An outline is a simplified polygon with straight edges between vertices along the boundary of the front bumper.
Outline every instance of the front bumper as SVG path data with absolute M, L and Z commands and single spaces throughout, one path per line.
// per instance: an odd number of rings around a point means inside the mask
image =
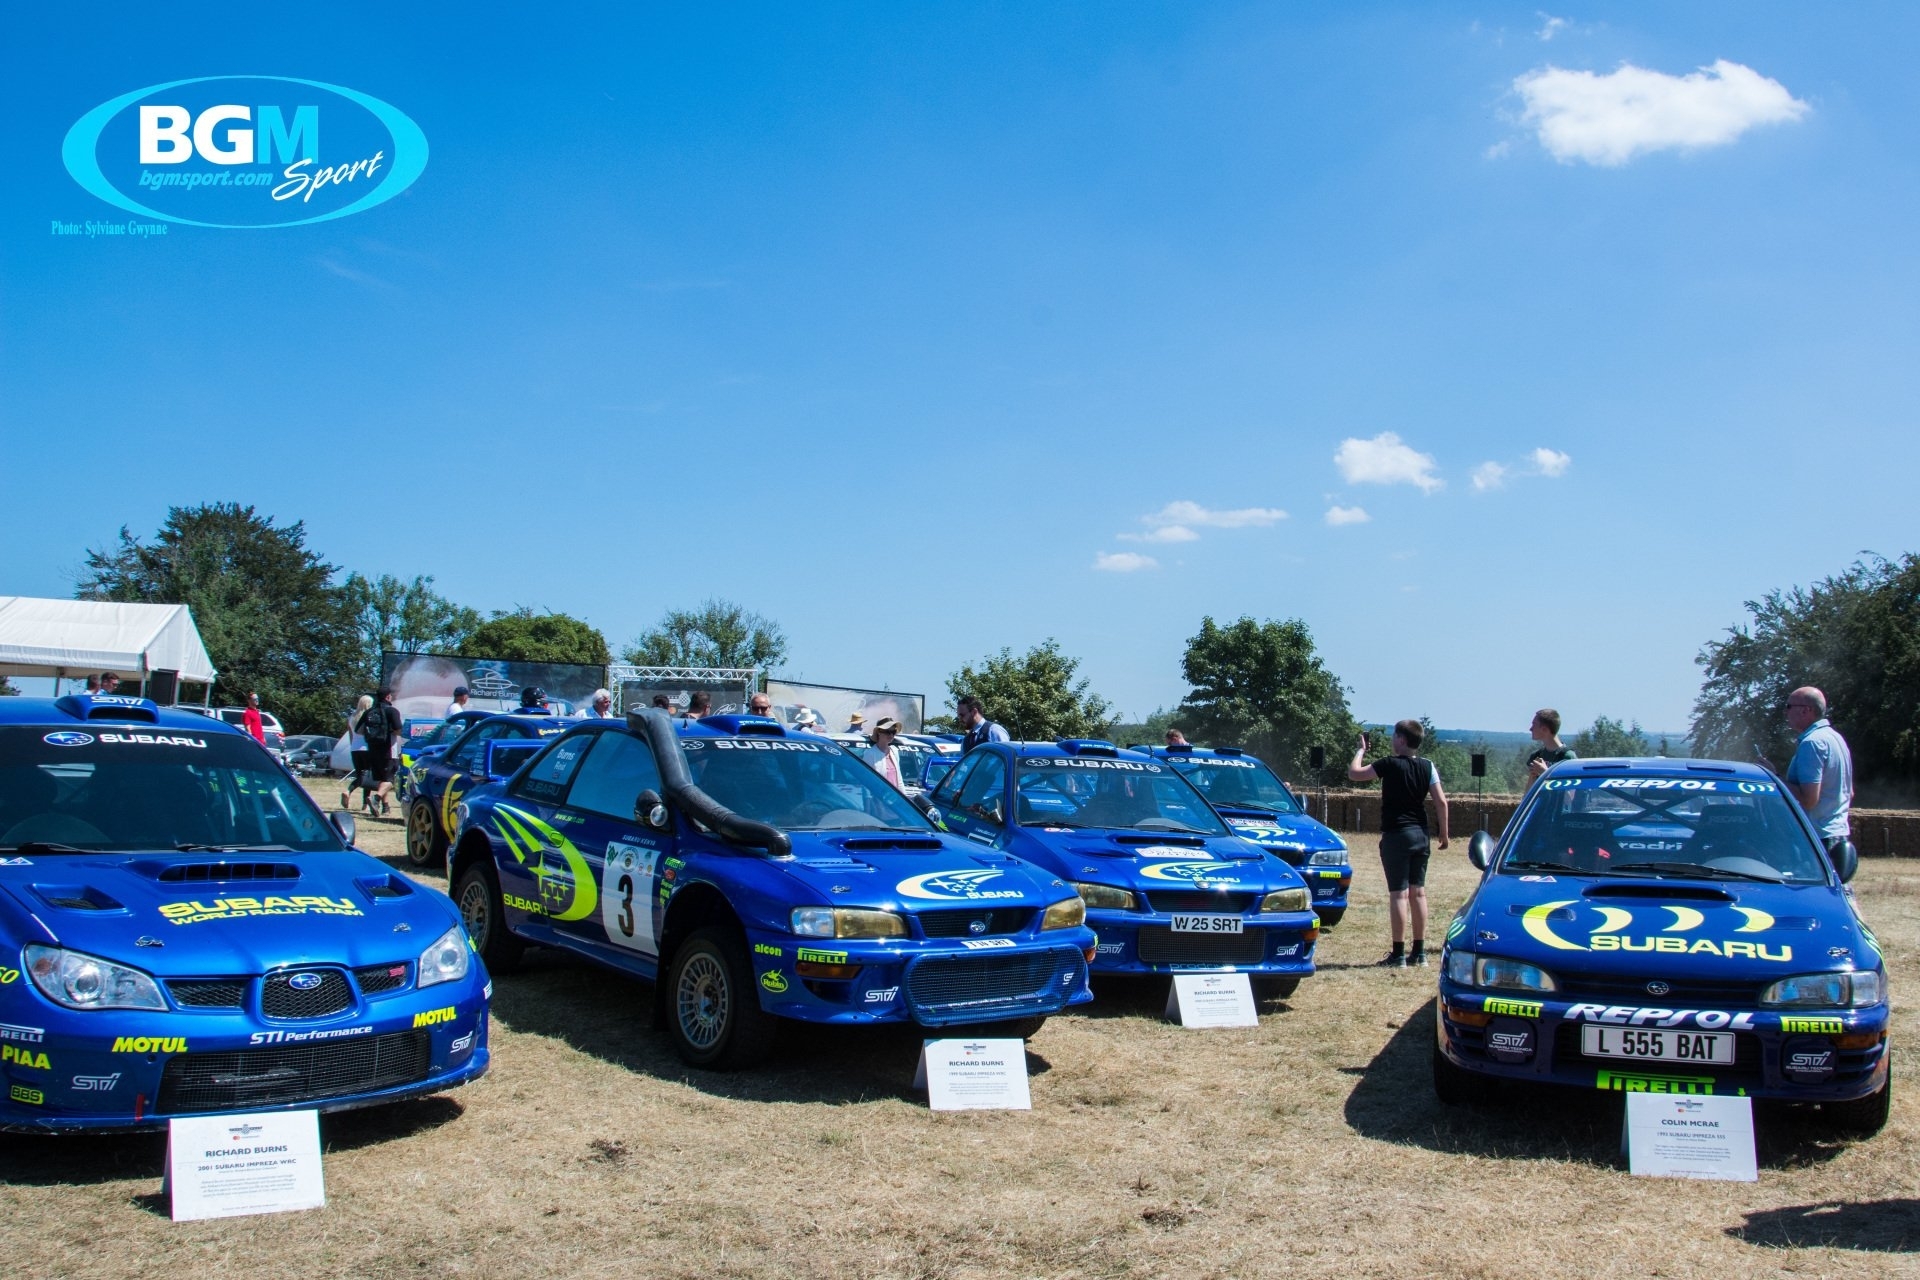
M 1088 922 L 1099 936 L 1093 968 L 1099 974 L 1157 974 L 1234 971 L 1273 976 L 1308 976 L 1315 971 L 1314 954 L 1319 932 L 1318 918 L 1312 912 L 1244 914 L 1241 934 L 1175 933 L 1172 929 L 1174 914 L 1089 909 Z
M 1649 1009 L 1461 987 L 1442 979 L 1436 1013 L 1438 1051 L 1460 1068 L 1494 1077 L 1617 1091 L 1740 1096 L 1803 1102 L 1846 1101 L 1874 1093 L 1884 1084 L 1888 1067 L 1888 1007 L 1815 1014 L 1783 1014 L 1773 1010 L 1711 1010 Z M 1730 1065 L 1584 1056 L 1582 1049 L 1582 1025 L 1661 1026 L 1683 1030 L 1725 1030 L 1735 1035 L 1735 1060 Z M 1704 1012 L 1708 1027 L 1690 1015 Z

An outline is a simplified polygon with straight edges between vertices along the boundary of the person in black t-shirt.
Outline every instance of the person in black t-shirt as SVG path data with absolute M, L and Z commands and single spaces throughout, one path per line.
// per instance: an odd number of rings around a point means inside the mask
M 1562 721 L 1559 712 L 1550 708 L 1541 708 L 1536 714 L 1530 727 L 1531 737 L 1540 745 L 1526 758 L 1529 782 L 1542 776 L 1555 764 L 1577 758 L 1576 753 L 1562 743 L 1558 736 Z
M 1432 762 L 1415 755 L 1424 738 L 1424 725 L 1409 718 L 1394 725 L 1392 754 L 1369 765 L 1364 763 L 1368 742 L 1363 733 L 1349 766 L 1348 779 L 1358 782 L 1379 779 L 1382 785 L 1380 855 L 1389 891 L 1391 950 L 1380 964 L 1385 967 L 1424 966 L 1427 962 L 1424 939 L 1427 916 L 1425 881 L 1429 857 L 1426 799 L 1432 796 L 1437 816 L 1439 848 L 1449 846 L 1448 807 L 1438 773 Z M 1411 953 L 1405 948 L 1409 922 L 1412 936 Z

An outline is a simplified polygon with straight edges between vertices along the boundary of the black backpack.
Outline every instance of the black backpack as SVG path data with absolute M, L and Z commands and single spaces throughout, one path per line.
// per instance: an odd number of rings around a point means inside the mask
M 380 703 L 372 707 L 362 716 L 361 733 L 370 745 L 376 742 L 385 743 L 391 738 L 391 728 L 388 704 Z

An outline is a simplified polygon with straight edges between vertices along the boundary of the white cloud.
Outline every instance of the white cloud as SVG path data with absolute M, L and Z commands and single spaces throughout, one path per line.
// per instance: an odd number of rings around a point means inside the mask
M 1669 149 L 1686 150 L 1729 144 L 1752 127 L 1798 120 L 1811 109 L 1779 83 L 1741 64 L 1720 60 L 1693 73 L 1679 77 L 1626 64 L 1604 75 L 1549 66 L 1521 75 L 1513 85 L 1526 104 L 1522 120 L 1533 126 L 1542 145 L 1560 162 L 1582 161 L 1603 167 L 1623 164 L 1640 154 Z
M 1503 158 L 1511 152 L 1511 140 L 1502 140 L 1487 147 L 1483 153 L 1483 158 L 1490 160 L 1495 160 Z
M 1571 465 L 1571 455 L 1549 448 L 1541 447 L 1533 450 L 1529 456 L 1533 468 L 1540 475 L 1552 478 L 1563 476 Z
M 1184 527 L 1190 532 L 1192 526 L 1223 528 L 1258 527 L 1270 525 L 1289 518 L 1286 511 L 1273 508 L 1249 508 L 1226 510 L 1212 510 L 1190 501 L 1173 501 L 1157 512 L 1142 517 L 1142 522 L 1156 528 Z M 1187 541 L 1188 537 L 1164 540 Z
M 1158 561 L 1150 556 L 1129 552 L 1107 553 L 1097 553 L 1093 566 L 1094 570 L 1121 573 L 1127 573 L 1158 567 Z
M 1435 472 L 1436 462 L 1431 455 L 1421 453 L 1404 444 L 1396 433 L 1384 432 L 1370 439 L 1346 438 L 1341 444 L 1333 459 L 1347 483 L 1410 484 L 1430 493 L 1444 486 Z
M 1121 533 L 1117 535 L 1120 540 L 1133 542 L 1156 543 L 1182 543 L 1198 540 L 1199 534 L 1187 526 L 1175 524 L 1153 529 L 1145 533 Z
M 1369 522 L 1372 517 L 1362 508 L 1357 506 L 1349 507 L 1334 505 L 1329 508 L 1325 514 L 1324 519 L 1327 525 L 1336 527 Z
M 1549 42 L 1554 39 L 1556 35 L 1570 27 L 1569 19 L 1553 16 L 1537 10 L 1537 15 L 1543 19 L 1543 24 L 1536 33 L 1538 39 L 1543 42 Z
M 1499 488 L 1505 484 L 1509 470 L 1505 465 L 1497 462 L 1487 461 L 1476 466 L 1471 473 L 1471 483 L 1476 492 L 1484 492 Z

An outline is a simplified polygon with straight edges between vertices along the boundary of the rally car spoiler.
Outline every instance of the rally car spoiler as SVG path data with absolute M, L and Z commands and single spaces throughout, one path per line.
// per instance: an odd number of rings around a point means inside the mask
M 692 782 L 671 718 L 654 707 L 627 711 L 627 727 L 650 745 L 657 761 L 668 798 L 693 817 L 731 843 L 762 849 L 772 856 L 791 857 L 791 838 L 778 828 L 740 816 L 713 799 Z

